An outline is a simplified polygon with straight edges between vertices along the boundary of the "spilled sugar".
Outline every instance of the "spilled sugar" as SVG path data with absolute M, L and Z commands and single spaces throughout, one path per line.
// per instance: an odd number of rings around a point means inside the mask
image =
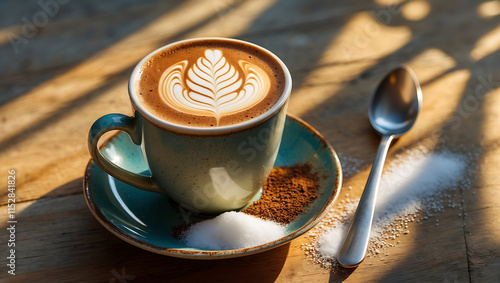
M 359 173 L 361 168 L 365 165 L 364 162 L 358 159 L 352 157 L 346 156 L 338 152 L 338 156 L 342 163 L 342 171 L 343 175 L 345 178 L 349 178 Z
M 244 213 L 231 211 L 221 214 L 215 218 L 199 222 L 189 227 L 187 231 L 183 234 L 183 240 L 188 247 L 212 250 L 227 250 L 252 247 L 271 242 L 279 239 L 285 236 L 285 227 L 275 222 L 258 218 Z
M 377 198 L 377 204 L 375 213 L 378 224 L 377 227 L 390 224 L 397 216 L 413 214 L 424 208 L 424 201 L 444 189 L 450 188 L 454 188 L 458 185 L 464 174 L 466 166 L 465 157 L 447 152 L 425 154 L 418 152 L 409 157 L 398 159 L 388 169 L 381 180 Z
M 425 148 L 421 147 L 398 156 L 386 166 L 381 181 L 377 197 L 376 209 L 367 256 L 369 257 L 380 256 L 382 261 L 388 254 L 385 249 L 398 244 L 400 236 L 410 233 L 407 226 L 411 222 L 421 222 L 431 216 L 436 212 L 443 210 L 445 205 L 443 196 L 452 197 L 445 192 L 449 189 L 454 189 L 463 184 L 467 160 L 464 156 L 446 152 L 440 152 L 428 153 Z M 347 199 L 340 201 L 337 205 L 308 236 L 314 243 L 301 246 L 312 261 L 328 268 L 337 267 L 336 256 L 357 207 L 359 199 Z M 447 206 L 461 208 L 461 205 L 448 200 Z M 436 225 L 440 224 L 436 219 Z M 425 216 L 419 217 L 420 213 Z M 352 164 L 354 160 L 349 160 Z

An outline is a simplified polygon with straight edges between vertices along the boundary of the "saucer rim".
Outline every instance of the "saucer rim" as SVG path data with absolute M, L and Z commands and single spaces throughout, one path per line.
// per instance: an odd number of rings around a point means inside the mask
M 90 186 L 91 180 L 91 172 L 94 166 L 97 166 L 91 158 L 86 166 L 83 187 L 84 196 L 88 207 L 91 212 L 101 225 L 113 234 L 124 241 L 137 247 L 155 253 L 179 258 L 192 259 L 218 259 L 240 257 L 255 254 L 279 247 L 302 235 L 311 229 L 323 219 L 333 205 L 340 194 L 343 178 L 341 163 L 335 150 L 319 132 L 300 118 L 287 113 L 287 117 L 302 125 L 316 137 L 329 151 L 337 168 L 337 174 L 335 184 L 335 189 L 328 199 L 327 203 L 315 217 L 310 220 L 304 225 L 295 231 L 279 239 L 263 244 L 251 247 L 229 250 L 215 250 L 211 251 L 195 250 L 184 250 L 158 246 L 132 236 L 116 226 L 101 212 L 92 195 Z M 115 138 L 123 133 L 119 132 L 114 135 L 105 141 L 101 146 L 102 149 Z

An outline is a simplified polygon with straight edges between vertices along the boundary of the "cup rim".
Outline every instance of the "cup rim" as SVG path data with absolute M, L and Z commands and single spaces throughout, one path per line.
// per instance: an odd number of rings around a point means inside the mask
M 288 69 L 281 59 L 273 53 L 265 48 L 249 42 L 237 39 L 220 37 L 198 37 L 174 42 L 156 49 L 148 54 L 142 59 L 138 63 L 134 68 L 128 82 L 128 91 L 131 102 L 135 111 L 137 111 L 149 121 L 163 128 L 169 129 L 177 132 L 191 134 L 215 134 L 226 133 L 245 129 L 263 122 L 270 118 L 284 106 L 285 106 L 291 93 L 292 81 L 290 73 Z M 285 85 L 283 92 L 278 100 L 269 110 L 258 116 L 240 123 L 229 125 L 210 127 L 198 127 L 182 125 L 163 120 L 149 112 L 139 101 L 136 87 L 137 79 L 140 74 L 141 66 L 154 55 L 163 50 L 180 44 L 202 40 L 220 40 L 234 42 L 252 46 L 266 53 L 275 59 L 279 64 L 285 75 Z

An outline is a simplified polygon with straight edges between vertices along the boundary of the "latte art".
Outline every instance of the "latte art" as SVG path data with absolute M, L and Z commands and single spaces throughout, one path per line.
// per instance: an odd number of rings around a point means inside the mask
M 163 48 L 151 56 L 140 65 L 140 76 L 136 82 L 136 88 L 141 105 L 151 114 L 166 122 L 187 127 L 221 127 L 238 124 L 259 117 L 274 107 L 284 92 L 286 84 L 286 77 L 279 60 L 267 51 L 241 41 L 212 38 L 197 40 L 188 40 Z
M 163 72 L 158 85 L 158 92 L 163 101 L 178 111 L 194 115 L 215 117 L 218 126 L 221 116 L 234 114 L 251 108 L 263 100 L 269 92 L 271 85 L 269 75 L 259 67 L 244 60 L 239 60 L 235 67 L 223 56 L 221 49 L 207 49 L 202 57 L 198 58 L 190 67 L 188 60 L 181 61 L 171 66 Z

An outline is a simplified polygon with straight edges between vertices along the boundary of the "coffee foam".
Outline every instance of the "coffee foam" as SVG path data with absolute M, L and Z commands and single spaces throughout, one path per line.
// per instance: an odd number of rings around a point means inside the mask
M 279 99 L 283 92 L 285 84 L 285 76 L 278 61 L 270 55 L 250 45 L 242 43 L 221 40 L 207 39 L 183 44 L 158 52 L 143 64 L 137 87 L 140 101 L 148 111 L 161 119 L 178 124 L 199 127 L 221 126 L 239 123 L 261 115 L 271 108 Z
M 159 93 L 164 102 L 177 110 L 194 115 L 214 116 L 218 125 L 221 117 L 249 109 L 264 99 L 270 89 L 270 79 L 268 74 L 257 66 L 244 60 L 239 60 L 238 63 L 242 70 L 242 74 L 224 57 L 220 49 L 206 49 L 203 57 L 201 57 L 187 70 L 188 60 L 182 61 L 168 68 L 162 75 L 159 82 Z

